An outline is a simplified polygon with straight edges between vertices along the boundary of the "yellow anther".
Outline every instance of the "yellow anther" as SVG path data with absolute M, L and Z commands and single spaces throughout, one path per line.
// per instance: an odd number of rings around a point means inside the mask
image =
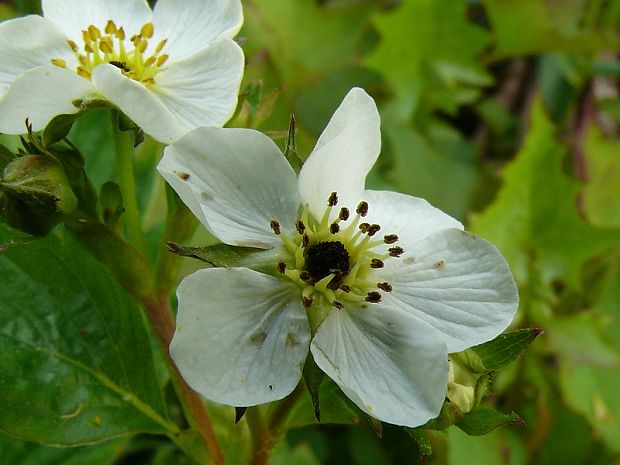
M 99 45 L 99 49 L 103 52 L 108 54 L 112 54 L 113 52 L 113 45 L 110 39 L 109 42 L 104 39 L 109 39 L 107 36 L 100 41 Z
M 77 53 L 79 49 L 77 44 L 73 41 L 71 40 L 67 40 L 67 42 L 70 47 L 73 51 Z
M 169 56 L 170 55 L 164 54 L 160 56 L 159 56 L 157 60 L 157 66 L 161 66 L 168 60 Z
M 144 53 L 147 48 L 148 44 L 149 43 L 145 40 L 142 40 L 138 43 L 140 44 L 136 46 L 137 50 L 141 53 Z
M 63 59 L 51 59 L 52 64 L 61 68 L 65 68 L 66 66 L 66 61 Z
M 149 67 L 156 63 L 156 59 L 154 56 L 151 56 L 144 62 L 144 66 L 147 67 Z
M 167 42 L 167 39 L 162 39 L 158 44 L 155 50 L 155 53 L 159 53 L 165 46 Z
M 147 38 L 151 38 L 153 35 L 154 31 L 154 27 L 152 23 L 147 23 L 142 26 L 142 27 L 140 31 L 140 36 Z
M 89 25 L 88 30 L 88 34 L 93 42 L 94 41 L 95 41 L 101 37 L 101 33 L 98 28 L 93 25 Z
M 116 34 L 115 34 L 118 39 L 121 40 L 121 41 L 125 39 L 125 32 L 123 28 L 124 27 L 120 27 L 116 32 Z
M 87 57 L 83 55 L 79 55 L 78 60 L 80 64 L 84 66 L 88 66 L 88 61 Z
M 89 44 L 91 41 L 90 35 L 89 35 L 88 31 L 82 31 L 82 37 L 85 44 Z
M 78 67 L 77 72 L 78 75 L 85 78 L 90 80 L 91 78 L 91 73 L 87 70 L 81 67 Z
M 105 28 L 105 32 L 108 34 L 113 34 L 117 32 L 117 28 L 115 24 L 112 20 L 108 20 L 108 21 Z
M 94 51 L 94 50 L 89 42 L 88 44 L 85 45 L 84 50 L 88 53 L 93 53 Z

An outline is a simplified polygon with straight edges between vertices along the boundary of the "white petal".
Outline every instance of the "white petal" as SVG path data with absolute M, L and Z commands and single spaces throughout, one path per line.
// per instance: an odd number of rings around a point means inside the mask
M 51 65 L 43 67 L 34 68 L 17 78 L 0 101 L 0 132 L 11 134 L 22 134 L 26 132 L 25 121 L 27 117 L 35 131 L 42 130 L 52 118 L 61 114 L 70 114 L 78 112 L 79 108 L 72 104 L 73 101 L 90 98 L 95 90 L 90 81 L 80 77 L 72 71 Z
M 185 60 L 173 63 L 157 75 L 155 91 L 162 102 L 186 130 L 204 126 L 221 126 L 229 120 L 236 108 L 238 92 L 244 69 L 244 58 L 242 50 L 235 42 L 228 40 L 221 40 Z
M 123 27 L 128 38 L 138 33 L 144 24 L 151 21 L 152 11 L 145 0 L 42 0 L 42 8 L 44 16 L 52 21 L 79 45 L 83 45 L 82 31 L 87 29 L 89 25 L 93 25 L 103 32 L 108 20 L 113 20 L 118 27 Z
M 332 117 L 302 169 L 299 178 L 299 190 L 302 202 L 308 203 L 313 214 L 320 217 L 325 209 L 329 195 L 337 191 L 340 201 L 339 205 L 354 209 L 363 192 L 366 176 L 374 164 L 379 154 L 381 141 L 380 128 L 380 117 L 374 101 L 365 91 L 359 88 L 354 88 L 347 95 Z
M 0 23 L 0 64 L 0 96 L 5 93 L 9 85 L 20 75 L 33 68 L 41 66 L 51 66 L 51 59 L 55 58 L 64 59 L 70 69 L 75 66 L 75 59 L 69 46 L 65 34 L 51 22 L 39 16 L 32 15 L 7 21 Z
M 409 245 L 419 241 L 440 230 L 452 228 L 463 229 L 463 225 L 458 221 L 445 213 L 429 204 L 427 200 L 395 192 L 366 190 L 363 195 L 363 199 L 369 203 L 369 212 L 364 221 L 381 225 L 381 234 L 397 234 L 399 238 L 398 245 L 406 249 Z
M 169 54 L 171 60 L 176 60 L 192 54 L 221 38 L 232 39 L 237 33 L 244 22 L 240 0 L 159 0 L 154 8 L 153 17 L 155 28 L 155 35 L 153 39 L 157 43 L 163 39 L 167 39 L 165 53 Z
M 168 144 L 174 142 L 187 132 L 178 122 L 176 118 L 159 99 L 156 94 L 140 83 L 123 75 L 117 67 L 109 64 L 103 64 L 96 67 L 92 74 L 92 79 L 99 92 L 115 105 L 148 134 L 159 141 Z
M 293 284 L 243 268 L 219 269 L 200 270 L 184 279 L 177 290 L 179 305 L 176 331 L 170 346 L 170 353 L 187 383 L 195 390 L 213 401 L 236 406 L 250 406 L 278 400 L 289 394 L 300 380 L 310 338 L 309 324 L 299 298 L 299 292 Z
M 311 352 L 318 366 L 341 387 L 343 391 L 360 409 L 379 420 L 394 424 L 415 427 L 438 415 L 446 394 L 448 375 L 448 359 L 446 346 L 434 337 L 433 331 L 424 324 L 419 324 L 407 314 L 376 306 L 367 309 L 333 310 L 319 328 L 311 344 Z
M 296 181 L 294 172 L 272 140 L 260 132 L 247 129 L 209 128 L 200 128 L 186 135 L 175 144 L 167 148 L 158 169 L 183 200 L 211 231 L 216 236 L 224 242 L 233 245 L 267 248 L 281 245 L 281 241 L 270 229 L 270 220 L 278 220 L 285 231 L 293 228 L 299 205 L 296 189 Z
M 417 319 L 425 322 L 441 333 L 450 353 L 459 351 L 492 339 L 505 330 L 514 317 L 518 304 L 518 294 L 513 277 L 505 260 L 493 245 L 481 238 L 456 229 L 446 229 L 438 232 L 408 248 L 400 258 L 386 261 L 397 264 L 392 271 L 392 276 L 386 278 L 393 287 L 392 292 L 384 294 L 383 301 L 385 305 L 407 311 Z

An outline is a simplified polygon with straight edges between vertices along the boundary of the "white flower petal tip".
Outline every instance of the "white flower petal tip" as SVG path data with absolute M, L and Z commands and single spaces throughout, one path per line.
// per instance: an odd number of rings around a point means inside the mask
M 296 188 L 295 174 L 274 142 L 262 133 L 246 129 L 226 128 L 199 128 L 186 135 L 175 144 L 167 148 L 158 169 L 186 204 L 211 232 L 222 241 L 231 245 L 265 248 L 270 248 L 280 245 L 280 239 L 273 233 L 270 224 L 273 219 L 292 229 L 299 204 Z
M 450 353 L 460 351 L 492 339 L 505 330 L 512 321 L 517 311 L 519 299 L 516 283 L 505 259 L 493 245 L 478 236 L 455 229 L 447 229 L 437 232 L 411 247 L 393 270 L 393 291 L 386 297 L 385 304 L 406 311 L 420 321 L 424 322 L 437 331 L 437 337 L 442 338 L 446 344 Z
M 300 379 L 310 340 L 310 331 L 305 313 L 301 305 L 292 295 L 296 289 L 288 283 L 242 268 L 200 270 L 184 279 L 178 289 L 179 309 L 177 317 L 177 328 L 170 347 L 170 353 L 183 377 L 192 388 L 214 402 L 237 406 L 252 406 L 281 399 L 293 391 Z
M 356 310 L 352 311 L 334 310 L 320 327 L 311 344 L 311 352 L 318 366 L 339 385 L 345 394 L 362 410 L 378 420 L 397 425 L 412 427 L 420 426 L 438 415 L 446 395 L 449 369 L 446 345 L 436 340 L 425 325 L 421 325 L 403 313 L 380 307 L 367 310 Z
M 359 201 L 364 189 L 365 178 L 379 156 L 381 144 L 380 117 L 375 102 L 365 91 L 359 88 L 354 88 L 349 92 L 333 115 L 318 141 L 313 151 L 304 164 L 299 176 L 299 190 L 302 202 L 308 203 L 313 214 L 319 215 L 325 207 L 325 199 L 336 190 L 344 205 L 354 205 Z
M 29 100 L 28 91 L 18 84 L 20 77 L 39 67 L 67 70 L 84 80 L 92 82 L 91 96 L 108 100 L 126 114 L 148 134 L 161 142 L 169 144 L 191 130 L 203 126 L 222 126 L 233 114 L 237 104 L 237 96 L 244 68 L 243 50 L 231 39 L 241 26 L 243 18 L 240 1 L 210 0 L 160 0 L 153 12 L 145 0 L 42 0 L 43 17 L 32 16 L 4 22 L 0 26 L 0 41 L 3 45 L 0 55 L 3 68 L 0 72 L 0 94 L 19 93 L 4 102 L 9 116 L 22 113 L 19 108 L 11 108 L 22 99 Z M 30 119 L 37 122 L 66 112 L 71 100 L 67 98 L 80 91 L 58 88 L 48 96 L 37 94 L 45 114 L 31 113 Z M 23 131 L 23 120 L 11 125 Z

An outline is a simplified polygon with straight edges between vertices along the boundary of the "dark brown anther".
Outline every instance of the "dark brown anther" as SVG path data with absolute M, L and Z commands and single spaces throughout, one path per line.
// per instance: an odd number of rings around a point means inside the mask
M 350 215 L 349 209 L 345 207 L 343 207 L 340 209 L 339 216 L 340 220 L 345 221 L 347 221 Z
M 387 282 L 379 282 L 378 284 L 377 282 L 377 287 L 382 290 L 386 292 L 391 292 L 392 290 L 392 286 Z
M 360 229 L 362 233 L 366 233 L 368 230 L 370 226 L 370 224 L 368 223 L 362 223 L 359 225 L 359 229 Z
M 349 293 L 351 291 L 350 286 L 344 284 L 340 286 L 339 289 L 346 293 Z
M 302 247 L 307 247 L 309 243 L 309 236 L 306 234 L 305 233 L 302 237 Z
M 359 203 L 356 209 L 356 213 L 363 217 L 365 217 L 367 215 L 369 206 L 368 207 L 368 203 L 365 201 L 363 201 Z
M 274 234 L 279 235 L 281 232 L 280 226 L 279 222 L 275 220 L 271 220 L 270 225 L 271 229 L 273 230 Z
M 373 236 L 381 229 L 380 225 L 376 224 L 373 224 L 369 226 L 367 231 L 365 232 L 369 235 L 367 236 Z
M 331 305 L 338 309 L 342 309 L 344 306 L 341 302 L 334 300 Z
M 311 280 L 311 274 L 307 271 L 302 271 L 299 276 L 302 281 L 307 282 Z
M 302 235 L 304 234 L 306 227 L 302 220 L 298 220 L 296 223 L 296 229 L 299 234 Z
M 328 206 L 331 207 L 337 205 L 338 201 L 338 197 L 336 192 L 332 192 L 329 197 L 328 200 Z
M 365 299 L 366 302 L 373 303 L 379 303 L 381 300 L 381 295 L 378 291 L 373 291 L 368 293 Z
M 375 258 L 374 257 L 371 261 L 370 266 L 371 268 L 376 269 L 382 268 L 384 267 L 384 263 L 382 260 Z
M 279 262 L 277 266 L 278 270 L 281 274 L 284 274 L 286 270 L 286 263 L 281 261 L 282 262 Z
M 399 237 L 395 234 L 384 235 L 384 242 L 387 244 L 392 244 L 398 241 Z
M 330 226 L 330 233 L 333 234 L 337 234 L 340 230 L 340 226 L 336 223 L 332 223 Z
M 397 257 L 401 256 L 404 252 L 404 249 L 398 246 L 394 247 L 392 247 L 388 249 L 389 255 L 393 257 Z
M 303 305 L 306 309 L 307 308 L 311 307 L 313 302 L 313 298 L 311 297 L 304 296 L 303 299 Z

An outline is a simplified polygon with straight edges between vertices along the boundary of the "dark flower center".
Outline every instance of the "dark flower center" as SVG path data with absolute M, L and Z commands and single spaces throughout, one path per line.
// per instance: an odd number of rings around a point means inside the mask
M 350 256 L 344 245 L 338 241 L 324 241 L 308 247 L 305 253 L 305 257 L 306 265 L 305 269 L 310 275 L 312 283 L 316 283 L 330 274 L 336 275 L 330 283 L 328 287 L 334 289 L 338 289 L 342 279 L 350 272 Z

